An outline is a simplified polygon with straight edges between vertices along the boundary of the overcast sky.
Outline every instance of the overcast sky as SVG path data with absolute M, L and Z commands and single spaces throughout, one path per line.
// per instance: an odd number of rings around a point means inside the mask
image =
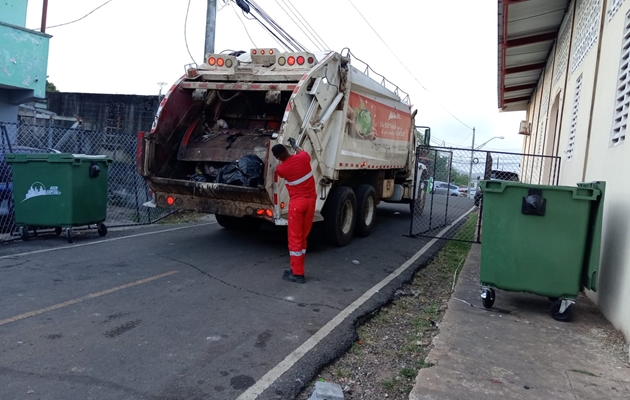
M 493 0 L 476 1 L 466 0 L 435 1 L 431 0 L 352 0 L 388 46 L 383 43 L 347 0 L 257 0 L 258 4 L 285 29 L 312 51 L 317 49 L 295 23 L 285 4 L 291 3 L 332 50 L 339 51 L 347 46 L 358 57 L 409 93 L 414 107 L 418 109 L 417 124 L 431 126 L 433 137 L 455 146 L 471 146 L 472 132 L 441 107 L 440 103 L 470 127 L 476 127 L 476 146 L 495 136 L 505 136 L 505 140 L 494 139 L 484 149 L 520 151 L 523 137 L 518 134 L 519 121 L 525 118 L 524 113 L 500 113 L 497 108 L 497 2 Z M 173 82 L 184 73 L 184 65 L 191 62 L 184 39 L 184 27 L 188 0 L 113 0 L 79 22 L 47 30 L 51 35 L 48 76 L 60 91 L 151 95 L 159 92 L 158 82 Z M 243 26 L 258 47 L 278 47 L 273 38 L 254 21 L 245 19 L 233 3 L 223 7 L 223 0 L 218 0 L 220 10 L 217 15 L 216 50 L 248 50 L 254 46 Z M 49 0 L 48 27 L 80 18 L 107 0 Z M 202 62 L 205 32 L 206 0 L 191 0 L 187 26 L 188 46 L 196 62 Z M 29 0 L 27 28 L 38 29 L 41 24 L 42 0 Z M 399 62 L 387 46 L 391 48 L 406 67 Z

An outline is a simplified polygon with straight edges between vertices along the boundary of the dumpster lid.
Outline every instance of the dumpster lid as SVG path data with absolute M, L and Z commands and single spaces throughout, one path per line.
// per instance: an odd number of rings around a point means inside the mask
M 88 160 L 108 161 L 112 160 L 107 155 L 89 155 L 81 154 L 59 153 L 34 153 L 30 154 L 14 153 L 6 153 L 5 159 L 7 163 L 20 163 L 32 161 L 43 161 L 60 163 L 67 162 L 75 162 L 75 160 Z

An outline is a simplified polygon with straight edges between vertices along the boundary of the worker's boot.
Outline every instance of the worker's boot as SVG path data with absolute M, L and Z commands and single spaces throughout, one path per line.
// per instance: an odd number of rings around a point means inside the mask
M 305 279 L 303 275 L 295 275 L 290 271 L 292 270 L 284 270 L 283 275 L 283 279 L 288 281 L 302 284 L 305 283 Z

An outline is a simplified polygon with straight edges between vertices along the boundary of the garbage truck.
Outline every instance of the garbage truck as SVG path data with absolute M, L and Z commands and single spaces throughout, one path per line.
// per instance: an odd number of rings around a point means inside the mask
M 227 54 L 207 54 L 202 64 L 186 66 L 184 75 L 170 88 L 161 101 L 150 132 L 138 132 L 137 171 L 148 183 L 156 206 L 215 214 L 217 221 L 223 228 L 253 230 L 265 221 L 278 225 L 287 225 L 289 197 L 285 184 L 276 172 L 278 164 L 270 149 L 278 143 L 288 145 L 288 138 L 295 138 L 299 146 L 310 155 L 318 195 L 314 222 L 323 221 L 324 236 L 330 244 L 346 246 L 354 235 L 368 236 L 374 226 L 377 206 L 380 202 L 405 203 L 417 214 L 424 208 L 426 167 L 416 160 L 415 148 L 419 140 L 408 95 L 366 65 L 360 69 L 354 65 L 360 63 L 350 52 L 281 52 L 274 48 L 258 48 Z

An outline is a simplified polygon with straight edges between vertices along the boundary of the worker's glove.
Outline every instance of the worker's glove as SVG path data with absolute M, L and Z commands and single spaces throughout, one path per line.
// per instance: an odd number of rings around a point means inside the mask
M 295 150 L 298 148 L 296 141 L 294 138 L 289 138 L 288 141 L 292 148 Z

